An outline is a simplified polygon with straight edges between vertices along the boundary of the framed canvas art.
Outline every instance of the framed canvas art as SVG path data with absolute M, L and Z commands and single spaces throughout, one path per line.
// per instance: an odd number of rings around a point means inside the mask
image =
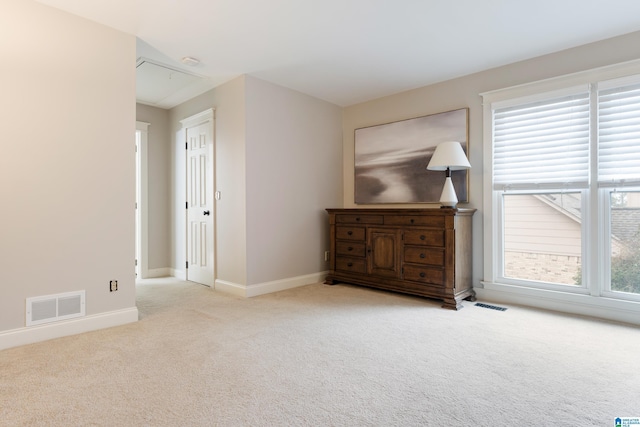
M 449 141 L 459 141 L 468 157 L 468 108 L 456 110 L 358 129 L 355 130 L 355 204 L 411 203 L 438 203 L 445 179 L 445 172 L 426 170 L 426 168 L 438 143 Z M 452 171 L 452 180 L 460 203 L 468 202 L 468 170 Z

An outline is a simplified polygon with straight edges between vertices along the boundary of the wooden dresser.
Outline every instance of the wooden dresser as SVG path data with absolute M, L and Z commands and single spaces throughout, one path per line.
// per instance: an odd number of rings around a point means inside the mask
M 330 272 L 324 283 L 331 284 L 340 282 L 361 285 L 443 300 L 443 308 L 462 309 L 462 299 L 475 300 L 475 293 L 472 287 L 471 241 L 472 219 L 475 209 L 434 208 L 430 209 L 328 209 L 330 229 Z

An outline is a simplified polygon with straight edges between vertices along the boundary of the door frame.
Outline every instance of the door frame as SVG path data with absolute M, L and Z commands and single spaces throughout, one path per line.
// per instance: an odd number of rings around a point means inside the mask
M 136 209 L 136 252 L 134 261 L 137 278 L 143 279 L 149 277 L 148 266 L 148 130 L 150 123 L 138 121 L 136 121 Z M 139 141 L 137 137 L 138 132 L 140 136 Z
M 210 243 L 213 250 L 213 275 L 211 288 L 214 290 L 217 273 L 216 220 L 216 213 L 217 209 L 216 204 L 217 199 L 214 196 L 216 182 L 215 157 L 215 145 L 216 141 L 215 124 L 215 108 L 210 108 L 201 112 L 186 118 L 180 121 L 181 125 L 180 134 L 183 139 L 181 143 L 187 145 L 186 139 L 187 135 L 186 129 L 197 126 L 202 124 L 209 123 L 212 138 L 209 161 L 212 162 L 211 167 L 212 172 L 209 183 L 209 188 L 211 188 L 212 194 L 210 194 L 213 206 L 211 215 L 212 217 L 213 237 Z M 189 242 L 188 217 L 188 212 L 185 205 L 184 216 L 184 243 L 185 241 L 184 254 L 185 260 L 188 260 Z M 185 180 L 184 185 L 185 204 L 186 204 L 188 191 L 188 158 L 185 154 L 184 163 Z M 186 268 L 184 278 L 188 281 L 188 268 Z

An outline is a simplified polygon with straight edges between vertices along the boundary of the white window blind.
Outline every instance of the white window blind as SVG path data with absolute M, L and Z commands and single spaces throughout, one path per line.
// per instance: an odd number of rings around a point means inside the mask
M 513 189 L 564 188 L 584 188 L 588 186 L 589 178 L 589 92 L 584 92 L 494 110 L 493 131 L 494 137 L 493 160 L 494 190 Z
M 607 89 L 598 92 L 598 182 L 600 186 L 617 185 L 622 183 L 636 185 L 640 183 L 640 84 Z

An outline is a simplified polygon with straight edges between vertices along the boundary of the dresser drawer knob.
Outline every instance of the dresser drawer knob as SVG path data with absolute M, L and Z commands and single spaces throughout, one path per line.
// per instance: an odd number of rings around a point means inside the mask
M 350 261 L 347 265 L 348 267 L 352 267 L 353 265 L 352 261 L 351 263 Z
M 347 249 L 348 251 L 352 251 L 353 249 L 353 247 L 348 247 Z
M 347 233 L 350 237 L 353 233 L 352 231 L 348 231 Z
M 414 219 L 410 219 L 410 223 L 413 224 L 414 224 Z
M 426 236 L 425 235 L 421 235 L 420 238 L 420 240 L 425 240 L 426 238 Z
M 421 259 L 423 259 L 427 256 L 423 253 L 421 253 L 420 256 Z
M 423 278 L 427 275 L 423 272 L 421 272 L 420 275 L 421 278 Z
M 358 217 L 354 219 L 357 221 L 355 222 L 359 222 L 360 220 L 360 218 Z

